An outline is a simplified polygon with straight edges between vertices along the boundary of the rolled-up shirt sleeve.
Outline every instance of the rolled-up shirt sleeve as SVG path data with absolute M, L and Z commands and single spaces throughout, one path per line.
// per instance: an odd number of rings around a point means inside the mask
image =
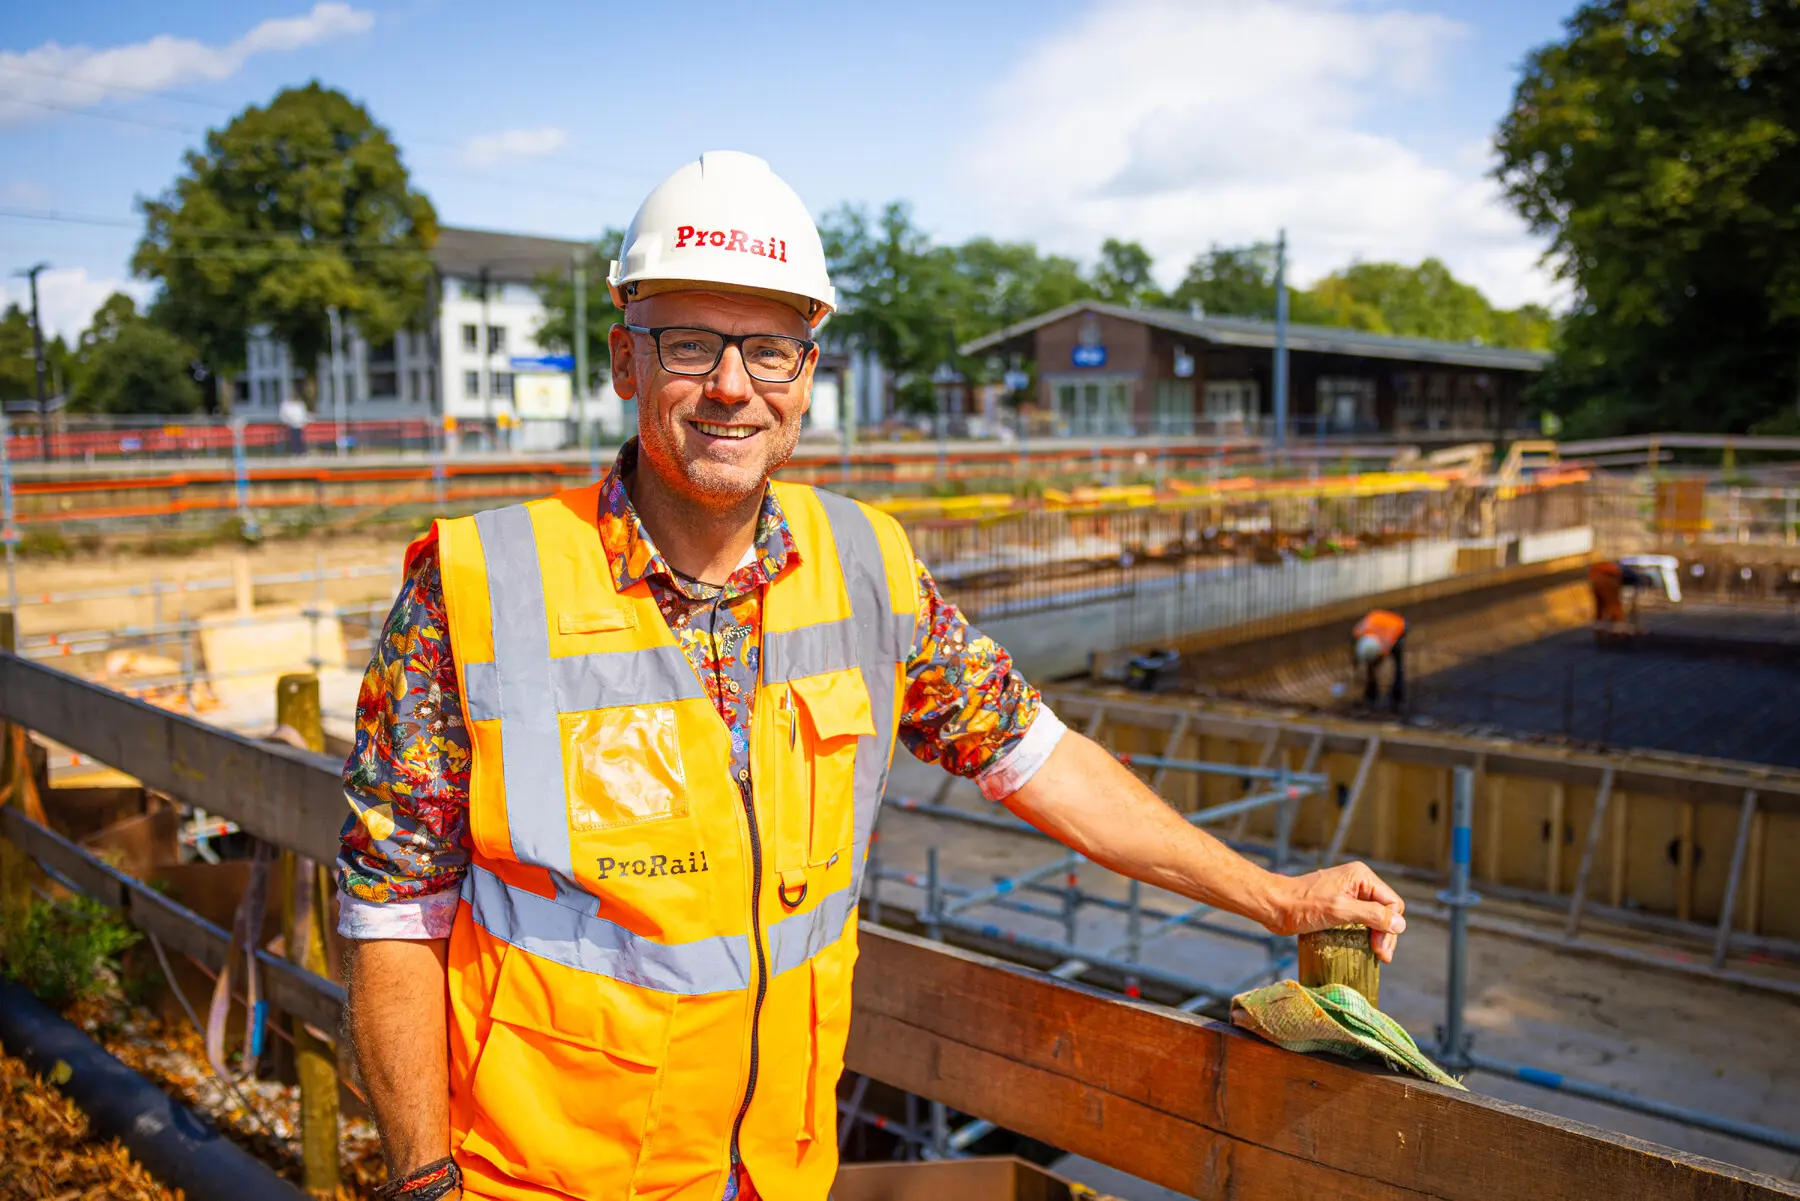
M 900 738 L 915 757 L 976 781 L 985 797 L 998 801 L 1020 789 L 1044 764 L 1066 729 L 1014 667 L 1008 652 L 971 625 L 955 606 L 943 598 L 925 565 L 918 564 L 919 617 L 913 650 L 907 666 L 907 689 L 902 710 Z
M 350 810 L 342 832 L 336 873 L 340 897 L 339 933 L 351 939 L 447 937 L 455 918 L 459 888 L 467 867 L 470 747 L 449 639 L 438 558 L 434 544 L 415 556 L 391 612 L 379 633 L 359 694 L 354 747 L 343 769 L 344 794 Z

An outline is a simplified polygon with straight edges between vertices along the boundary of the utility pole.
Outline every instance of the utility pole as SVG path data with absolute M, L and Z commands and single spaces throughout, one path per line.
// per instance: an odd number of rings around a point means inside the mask
M 47 463 L 51 457 L 47 422 L 45 380 L 45 360 L 39 308 L 37 280 L 40 273 L 49 267 L 48 263 L 40 262 L 25 270 L 14 273 L 27 277 L 29 281 L 31 305 L 31 321 L 33 333 L 35 370 L 35 396 L 39 422 L 40 456 Z
M 1285 444 L 1288 415 L 1288 378 L 1289 368 L 1287 348 L 1288 296 L 1285 281 L 1285 229 L 1278 232 L 1275 280 L 1276 299 L 1275 342 L 1273 356 L 1273 392 L 1274 448 L 1279 451 Z
M 573 327 L 571 333 L 576 394 L 578 401 L 578 418 L 579 444 L 585 447 L 589 443 L 590 427 L 588 357 L 588 332 L 587 328 L 585 263 L 581 254 L 572 255 L 573 297 Z
M 330 325 L 330 370 L 332 382 L 336 453 L 340 458 L 346 454 L 345 391 L 340 349 L 341 337 L 341 322 L 338 307 L 328 306 Z
M 479 393 L 484 399 L 484 412 L 490 426 L 491 448 L 497 450 L 499 440 L 494 403 L 491 364 L 492 351 L 489 307 L 490 269 L 484 265 L 479 272 L 479 287 L 481 307 L 481 328 L 478 338 L 478 352 L 480 356 Z

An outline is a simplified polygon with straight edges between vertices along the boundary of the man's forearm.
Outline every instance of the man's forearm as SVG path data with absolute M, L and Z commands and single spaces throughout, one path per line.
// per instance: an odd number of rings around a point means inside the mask
M 353 942 L 346 969 L 349 997 L 348 1028 L 382 1137 L 391 1178 L 396 1178 L 449 1154 L 447 940 L 379 939 Z

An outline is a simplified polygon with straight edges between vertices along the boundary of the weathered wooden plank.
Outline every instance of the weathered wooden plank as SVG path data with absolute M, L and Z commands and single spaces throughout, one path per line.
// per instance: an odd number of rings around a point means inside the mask
M 0 715 L 143 781 L 148 787 L 234 821 L 254 836 L 329 864 L 338 853 L 338 832 L 346 812 L 339 779 L 341 765 L 325 756 L 243 738 L 192 717 L 159 709 L 114 691 L 9 654 L 0 654 Z
M 1101 994 L 976 955 L 864 925 L 849 1054 L 849 1067 L 1192 1196 L 1250 1199 L 1305 1196 L 1584 1199 L 1599 1196 L 1766 1198 L 1800 1196 L 1799 1188 L 1774 1179 L 1497 1101 L 1323 1059 L 1291 1054 L 1220 1024 Z

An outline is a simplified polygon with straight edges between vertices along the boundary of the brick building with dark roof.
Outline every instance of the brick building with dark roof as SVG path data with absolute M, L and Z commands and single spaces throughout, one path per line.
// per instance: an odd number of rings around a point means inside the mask
M 991 356 L 1010 366 L 1036 363 L 1037 406 L 1054 415 L 1058 431 L 1073 435 L 1171 434 L 1255 435 L 1271 432 L 1275 327 L 1272 322 L 1083 301 L 1026 320 L 963 346 L 963 354 Z M 1550 361 L 1547 353 L 1290 323 L 1286 339 L 1289 358 L 1289 431 L 1291 436 L 1397 434 L 1416 440 L 1464 440 L 1522 428 L 1530 417 L 1520 399 L 1526 384 Z

